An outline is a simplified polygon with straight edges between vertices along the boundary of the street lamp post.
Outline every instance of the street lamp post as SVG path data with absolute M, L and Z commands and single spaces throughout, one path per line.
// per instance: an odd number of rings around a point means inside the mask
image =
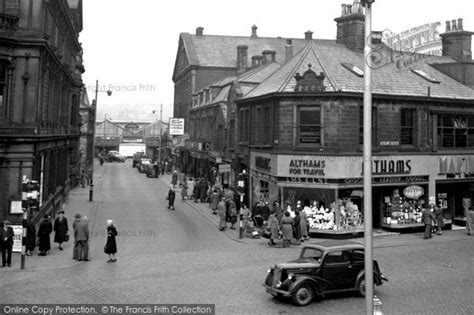
M 95 148 L 96 126 L 96 121 L 95 123 L 96 118 L 98 102 L 98 94 L 99 90 L 98 86 L 99 86 L 98 80 L 96 80 L 95 96 L 94 103 L 95 106 L 94 111 L 94 117 L 93 138 L 92 154 L 91 173 L 90 184 L 89 197 L 89 201 L 92 202 L 93 200 L 94 186 L 93 182 L 94 172 L 94 158 Z M 106 92 L 108 96 L 112 96 L 112 92 L 113 91 L 110 90 L 106 91 Z M 104 135 L 105 133 L 105 120 L 104 122 Z
M 364 86 L 363 109 L 363 151 L 364 161 L 363 165 L 364 199 L 364 235 L 365 257 L 365 269 L 366 315 L 372 315 L 374 311 L 374 300 L 373 255 L 372 230 L 372 137 L 372 116 L 371 67 L 372 63 L 371 59 L 372 47 L 371 49 L 372 21 L 371 5 L 376 0 L 362 0 L 361 2 L 365 9 L 365 34 L 364 57 Z

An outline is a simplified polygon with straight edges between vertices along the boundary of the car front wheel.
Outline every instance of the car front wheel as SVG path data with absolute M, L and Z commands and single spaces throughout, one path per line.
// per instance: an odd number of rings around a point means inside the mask
M 364 277 L 363 277 L 358 281 L 357 285 L 357 289 L 358 293 L 361 297 L 365 297 L 366 293 L 366 282 Z
M 314 295 L 312 287 L 308 284 L 303 284 L 292 294 L 292 299 L 295 305 L 301 306 L 305 306 L 311 303 L 312 299 L 313 299 Z

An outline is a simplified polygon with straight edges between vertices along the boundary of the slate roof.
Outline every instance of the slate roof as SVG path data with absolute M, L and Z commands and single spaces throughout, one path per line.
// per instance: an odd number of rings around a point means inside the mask
M 261 55 L 263 50 L 274 50 L 276 53 L 276 62 L 282 65 L 285 61 L 285 54 L 286 38 L 258 37 L 211 35 L 195 35 L 187 33 L 181 33 L 180 36 L 187 52 L 188 61 L 190 66 L 230 67 L 235 69 L 237 62 L 237 45 L 248 45 L 248 64 L 250 67 L 251 61 L 252 55 Z M 306 45 L 307 41 L 304 39 L 297 39 L 293 38 L 292 43 L 294 51 L 298 51 Z
M 301 74 L 308 70 L 308 65 L 311 64 L 311 69 L 317 73 L 324 72 L 326 76 L 324 80 L 325 91 L 334 91 L 364 93 L 364 78 L 357 75 L 344 67 L 340 63 L 350 63 L 364 70 L 364 58 L 363 53 L 350 50 L 345 45 L 327 40 L 311 40 L 286 63 L 245 96 L 244 99 L 256 97 L 271 93 L 293 92 L 296 84 L 295 74 L 299 72 Z M 430 95 L 434 98 L 469 99 L 474 101 L 474 90 L 453 79 L 434 68 L 431 64 L 438 63 L 455 62 L 453 58 L 436 56 L 422 58 L 399 69 L 396 62 L 390 62 L 391 51 L 387 50 L 378 51 L 387 62 L 378 67 L 372 68 L 372 92 L 378 94 L 404 96 L 427 96 L 428 87 L 430 87 Z M 414 73 L 412 69 L 422 70 L 430 76 L 440 81 L 440 83 L 433 83 Z

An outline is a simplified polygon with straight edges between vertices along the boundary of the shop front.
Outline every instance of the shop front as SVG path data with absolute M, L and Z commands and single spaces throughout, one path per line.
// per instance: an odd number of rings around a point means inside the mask
M 251 151 L 250 163 L 251 204 L 263 199 L 271 203 L 275 200 L 279 201 L 285 209 L 294 210 L 299 200 L 308 216 L 312 233 L 330 237 L 349 237 L 363 235 L 364 222 L 363 217 L 364 198 L 362 173 L 363 169 L 362 156 L 318 156 L 271 154 Z M 421 218 L 421 210 L 428 205 L 430 198 L 434 200 L 437 192 L 439 197 L 447 196 L 444 201 L 436 200 L 438 206 L 444 207 L 446 229 L 451 228 L 453 218 L 455 214 L 462 215 L 464 199 L 474 185 L 469 184 L 471 179 L 456 182 L 464 193 L 459 193 L 452 189 L 445 193 L 438 169 L 438 155 L 408 155 L 406 156 L 373 156 L 372 161 L 372 226 L 376 229 L 400 232 L 414 232 L 423 229 Z

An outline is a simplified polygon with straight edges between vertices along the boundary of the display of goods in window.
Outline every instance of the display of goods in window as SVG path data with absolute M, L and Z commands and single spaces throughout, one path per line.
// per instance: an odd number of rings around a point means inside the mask
M 416 186 L 412 186 L 408 186 L 404 191 L 404 195 L 409 196 L 414 199 L 406 199 L 398 194 L 398 189 L 394 191 L 391 201 L 388 206 L 388 212 L 389 216 L 384 219 L 385 223 L 393 225 L 398 224 L 415 224 L 413 223 L 421 224 L 422 208 L 424 201 L 422 200 L 417 200 L 412 197 L 422 196 L 424 191 L 422 187 Z
M 339 200 L 336 202 L 331 203 L 330 207 L 326 208 L 322 206 L 318 207 L 318 203 L 314 202 L 312 207 L 305 207 L 307 210 L 307 214 L 309 225 L 311 229 L 326 230 L 350 230 L 363 228 L 363 216 L 357 204 L 348 199 L 349 200 Z

